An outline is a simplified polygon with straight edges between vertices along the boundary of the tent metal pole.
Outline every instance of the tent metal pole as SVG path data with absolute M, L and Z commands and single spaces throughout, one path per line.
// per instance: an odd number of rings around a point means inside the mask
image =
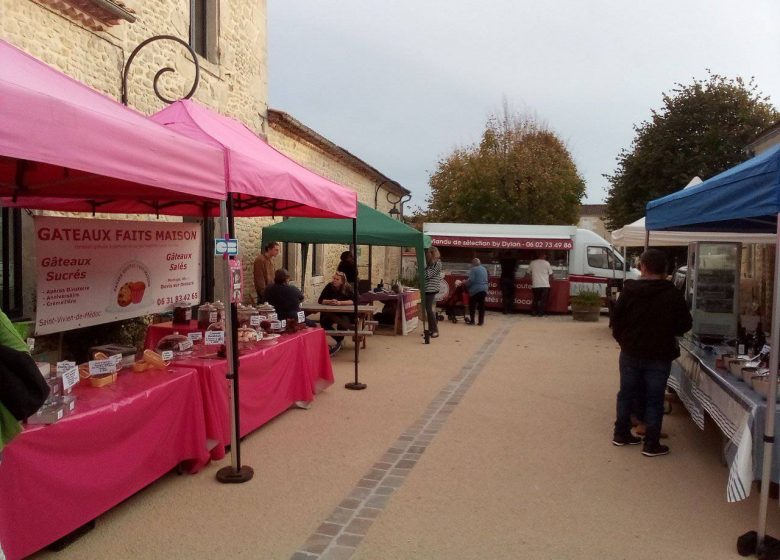
M 775 284 L 771 326 L 771 347 L 769 369 L 769 383 L 765 421 L 763 458 L 759 514 L 757 534 L 757 551 L 763 550 L 766 533 L 767 514 L 775 425 L 777 388 L 778 360 L 780 352 L 780 289 L 778 289 L 778 281 L 780 277 L 780 215 L 778 215 L 777 234 L 777 239 L 775 247 Z
M 359 352 L 358 321 L 359 317 L 358 310 L 358 292 L 357 287 L 359 283 L 359 271 L 356 265 L 356 278 L 354 290 L 354 343 L 355 347 L 354 352 L 354 382 L 346 383 L 345 388 L 353 390 L 362 390 L 366 388 L 366 384 L 359 382 Z M 354 256 L 357 261 L 357 218 L 352 218 L 352 248 Z
M 308 264 L 308 255 L 309 243 L 303 243 L 301 247 L 302 270 L 301 279 L 301 284 L 300 288 L 301 292 L 305 295 L 305 291 L 306 284 L 305 284 L 307 264 Z M 315 263 L 312 263 L 314 268 Z M 312 273 L 312 278 L 314 275 Z
M 252 479 L 254 472 L 252 468 L 246 465 L 241 465 L 240 447 L 239 380 L 239 360 L 237 344 L 237 315 L 236 303 L 232 301 L 232 277 L 229 258 L 226 254 L 223 263 L 225 301 L 226 301 L 224 322 L 225 328 L 225 341 L 227 368 L 226 378 L 228 379 L 229 388 L 231 419 L 231 465 L 220 469 L 216 475 L 218 481 L 224 483 L 243 483 Z M 220 221 L 222 230 L 226 238 L 234 237 L 234 226 L 232 196 L 228 195 L 228 201 L 222 201 L 220 207 Z

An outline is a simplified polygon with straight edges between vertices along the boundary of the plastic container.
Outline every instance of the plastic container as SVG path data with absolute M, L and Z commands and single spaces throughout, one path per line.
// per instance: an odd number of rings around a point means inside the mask
M 161 353 L 165 351 L 172 351 L 174 358 L 189 356 L 192 352 L 193 345 L 191 340 L 187 337 L 176 332 L 161 338 L 156 347 L 156 352 Z

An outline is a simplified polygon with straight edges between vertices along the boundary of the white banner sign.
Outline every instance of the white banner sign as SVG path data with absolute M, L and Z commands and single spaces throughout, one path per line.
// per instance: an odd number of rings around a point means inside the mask
M 201 268 L 200 225 L 195 223 L 116 221 L 38 216 L 35 220 L 37 275 L 37 303 L 36 334 L 45 334 L 172 310 L 175 305 L 193 305 L 200 302 L 200 272 Z

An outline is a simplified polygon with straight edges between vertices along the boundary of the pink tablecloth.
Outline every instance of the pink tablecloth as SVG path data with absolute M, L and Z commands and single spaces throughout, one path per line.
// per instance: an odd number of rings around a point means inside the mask
M 240 434 L 243 436 L 263 425 L 298 401 L 312 401 L 315 394 L 333 383 L 333 373 L 324 331 L 319 328 L 310 328 L 295 334 L 283 334 L 276 345 L 258 348 L 240 357 L 239 383 L 240 391 Z M 227 369 L 225 360 L 191 358 L 177 361 L 177 365 L 196 368 L 200 375 L 208 440 L 215 440 L 220 443 L 210 451 L 213 459 L 224 457 L 224 446 L 230 443 L 230 426 L 228 404 L 228 384 L 225 377 Z
M 160 477 L 183 461 L 190 461 L 195 469 L 208 461 L 200 385 L 194 369 L 175 367 L 169 371 L 139 374 L 122 373 L 115 385 L 101 388 L 77 386 L 74 391 L 78 398 L 75 413 L 52 425 L 29 427 L 5 448 L 0 466 L 0 543 L 9 560 L 24 557 L 60 538 L 93 519 Z

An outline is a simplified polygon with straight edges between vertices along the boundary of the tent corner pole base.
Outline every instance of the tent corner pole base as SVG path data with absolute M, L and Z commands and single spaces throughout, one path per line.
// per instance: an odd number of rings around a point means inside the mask
M 367 385 L 365 383 L 357 382 L 351 382 L 345 384 L 345 388 L 347 389 L 354 390 L 361 390 L 366 389 Z
M 776 560 L 780 559 L 780 540 L 765 534 L 763 545 L 759 547 L 757 531 L 750 531 L 738 537 L 737 544 L 737 552 L 744 557 L 755 555 L 764 560 Z
M 222 483 L 232 483 L 234 484 L 248 482 L 253 478 L 254 472 L 251 466 L 243 465 L 236 470 L 233 466 L 222 467 L 216 474 L 216 479 Z

